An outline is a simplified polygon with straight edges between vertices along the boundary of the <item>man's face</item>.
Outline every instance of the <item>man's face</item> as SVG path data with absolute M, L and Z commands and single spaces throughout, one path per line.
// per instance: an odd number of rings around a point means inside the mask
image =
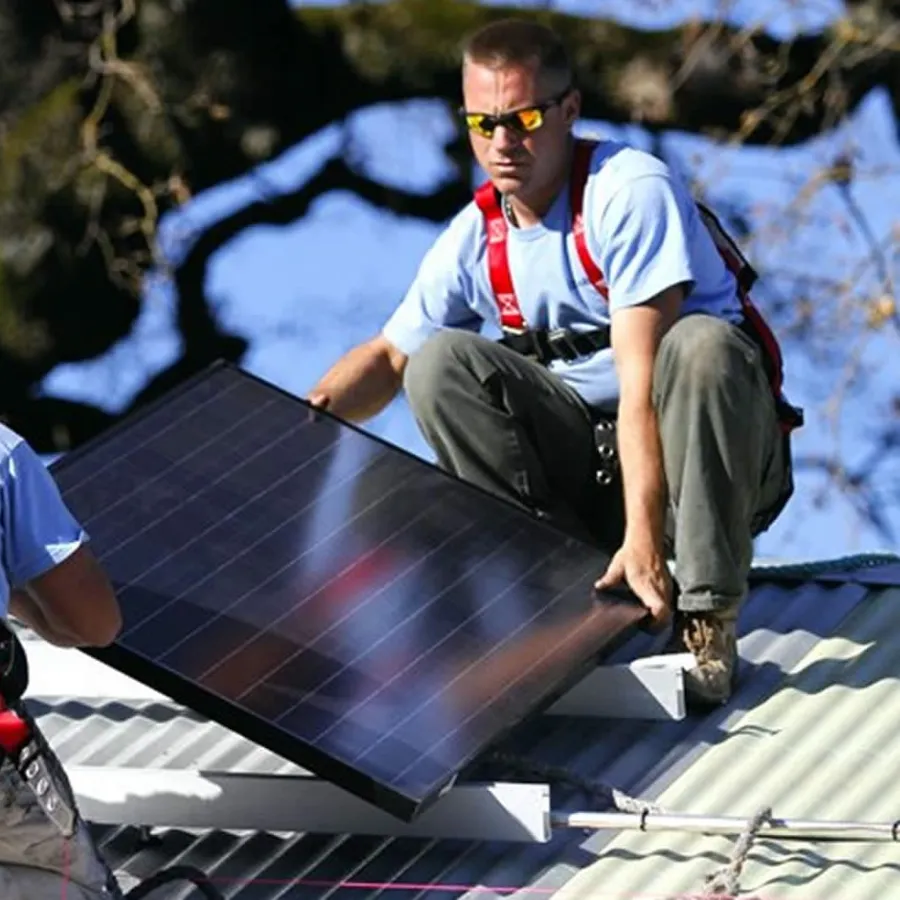
M 501 193 L 526 197 L 555 183 L 566 164 L 569 131 L 579 112 L 579 96 L 572 90 L 559 102 L 546 107 L 548 101 L 559 99 L 561 86 L 539 76 L 536 65 L 493 68 L 467 61 L 463 74 L 463 91 L 464 107 L 467 114 L 486 114 L 492 116 L 539 107 L 542 124 L 535 131 L 526 131 L 520 127 L 504 124 L 498 125 L 490 136 L 469 130 L 474 156 Z

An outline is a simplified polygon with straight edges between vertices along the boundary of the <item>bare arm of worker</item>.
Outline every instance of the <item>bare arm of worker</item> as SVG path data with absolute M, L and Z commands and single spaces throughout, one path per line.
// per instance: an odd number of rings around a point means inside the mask
M 105 646 L 113 642 L 121 629 L 122 621 L 118 602 L 113 589 L 104 571 L 87 545 L 81 545 L 63 561 L 12 593 L 9 611 L 48 642 L 62 647 Z
M 113 641 L 122 626 L 118 602 L 109 580 L 89 547 L 87 534 L 68 508 L 53 477 L 27 442 L 7 432 L 2 433 L 3 454 L 0 458 L 0 552 L 3 572 L 10 589 L 9 612 L 50 642 L 62 646 L 103 646 Z
M 68 648 L 80 646 L 80 642 L 75 635 L 64 632 L 58 627 L 52 626 L 40 608 L 28 592 L 23 589 L 16 589 L 11 594 L 9 604 L 9 614 L 20 621 L 46 641 L 57 646 Z
M 388 341 L 382 334 L 349 351 L 329 370 L 309 393 L 307 399 L 315 407 L 326 410 L 347 421 L 361 422 L 374 416 L 392 401 L 401 388 L 403 376 L 408 357 Z
M 696 262 L 690 234 L 703 226 L 697 219 L 696 205 L 686 186 L 659 160 L 647 157 L 633 160 L 631 173 L 621 171 L 593 195 L 589 232 L 595 242 L 598 263 L 607 278 L 613 356 L 619 385 L 618 435 L 626 517 L 624 541 L 597 585 L 601 590 L 625 581 L 649 610 L 657 625 L 663 626 L 671 616 L 672 582 L 664 553 L 664 529 L 667 493 L 659 426 L 653 403 L 653 374 L 660 341 L 680 313 L 682 303 L 696 283 Z
M 307 399 L 313 406 L 325 409 L 344 420 L 358 423 L 376 415 L 394 399 L 401 389 L 409 356 L 442 328 L 478 328 L 480 319 L 467 300 L 472 294 L 472 255 L 482 216 L 473 203 L 451 221 L 425 255 L 408 290 L 377 336 L 349 351 L 328 371 L 308 394 Z
M 664 529 L 667 492 L 659 428 L 652 397 L 654 363 L 661 338 L 676 319 L 684 296 L 684 288 L 673 286 L 648 303 L 618 310 L 613 314 L 612 345 L 620 387 L 618 422 L 618 440 L 625 501 L 626 527 L 624 542 L 597 585 L 601 591 L 624 580 L 649 610 L 657 625 L 664 625 L 671 613 L 672 582 L 664 554 Z

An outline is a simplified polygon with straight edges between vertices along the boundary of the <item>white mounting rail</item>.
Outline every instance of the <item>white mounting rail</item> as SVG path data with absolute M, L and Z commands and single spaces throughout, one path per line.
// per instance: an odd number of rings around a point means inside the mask
M 83 817 L 99 824 L 300 833 L 356 834 L 521 842 L 547 842 L 553 828 L 549 784 L 496 783 L 455 785 L 410 824 L 322 779 L 302 774 L 277 775 L 69 765 L 65 766 Z M 679 719 L 685 716 L 683 669 L 692 663 L 690 655 L 667 655 L 596 668 L 555 702 L 544 714 L 614 718 Z M 176 704 L 169 698 L 81 652 L 56 648 L 31 638 L 25 642 L 31 674 L 27 698 L 54 702 L 76 699 L 89 704 L 107 702 Z
M 550 788 L 545 784 L 495 783 L 454 786 L 411 823 L 407 823 L 325 781 L 301 775 L 273 775 L 111 767 L 66 766 L 82 817 L 97 824 L 244 831 L 344 834 L 521 842 L 547 842 L 551 835 Z

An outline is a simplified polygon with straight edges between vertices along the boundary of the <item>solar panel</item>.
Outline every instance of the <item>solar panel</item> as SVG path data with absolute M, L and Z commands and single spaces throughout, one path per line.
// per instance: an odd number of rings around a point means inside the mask
M 591 585 L 606 560 L 593 549 L 425 462 L 328 415 L 314 414 L 304 402 L 229 364 L 220 363 L 60 461 L 52 467 L 67 504 L 85 525 L 120 597 L 125 625 L 116 645 L 89 653 L 191 708 L 409 822 L 429 805 L 466 765 L 505 732 L 558 694 L 642 616 L 635 603 L 595 597 Z

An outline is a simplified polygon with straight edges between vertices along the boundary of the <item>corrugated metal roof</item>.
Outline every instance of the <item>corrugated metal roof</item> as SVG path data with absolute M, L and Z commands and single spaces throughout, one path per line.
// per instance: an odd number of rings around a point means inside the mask
M 808 582 L 790 586 L 767 581 L 756 583 L 741 622 L 740 650 L 745 663 L 741 687 L 727 707 L 701 719 L 659 723 L 543 718 L 524 724 L 501 749 L 667 803 L 689 797 L 693 811 L 748 813 L 762 794 L 751 794 L 755 782 L 787 790 L 820 753 L 827 770 L 777 803 L 779 814 L 803 815 L 818 803 L 831 816 L 851 769 L 867 757 L 851 728 L 888 690 L 874 677 L 887 679 L 900 636 L 890 598 L 859 583 Z M 97 829 L 103 849 L 125 885 L 175 861 L 195 865 L 207 872 L 226 897 L 241 900 L 295 900 L 324 897 L 352 900 L 402 893 L 403 898 L 509 897 L 509 886 L 547 894 L 567 885 L 595 896 L 658 895 L 681 885 L 697 890 L 713 858 L 690 862 L 688 850 L 710 853 L 726 845 L 678 839 L 678 854 L 666 851 L 677 844 L 672 838 L 565 832 L 546 845 L 517 845 L 340 836 L 157 831 L 155 845 L 141 845 L 137 828 Z M 45 702 L 35 697 L 30 704 L 64 764 L 168 767 L 261 772 L 295 772 L 295 767 L 219 726 L 165 701 L 99 705 L 94 701 Z M 758 889 L 791 866 L 807 879 L 811 847 L 766 850 L 779 867 L 749 872 Z M 900 705 L 886 701 L 869 732 L 887 763 L 887 735 L 900 731 Z M 885 802 L 861 789 L 851 794 L 854 815 L 885 815 Z M 867 643 L 876 634 L 886 641 L 875 662 L 848 664 L 853 648 Z M 870 895 L 878 877 L 844 866 L 853 896 Z M 586 809 L 592 804 L 571 789 L 553 787 L 554 808 Z M 647 651 L 649 639 L 641 635 L 616 655 L 622 659 Z M 765 727 L 792 734 L 763 755 Z M 393 889 L 340 886 L 346 882 L 392 885 Z M 881 780 L 885 795 L 890 766 L 870 777 Z M 446 885 L 482 885 L 483 889 L 448 891 Z M 836 678 L 852 679 L 842 690 L 827 687 Z M 840 737 L 846 755 L 826 748 Z M 161 896 L 195 897 L 186 889 Z M 865 890 L 853 888 L 857 877 L 866 877 Z M 797 763 L 784 751 L 797 745 Z
M 770 806 L 776 816 L 793 819 L 896 822 L 900 808 L 895 767 L 900 754 L 900 698 L 897 661 L 900 657 L 900 589 L 891 588 L 874 593 L 829 637 L 823 638 L 787 672 L 778 690 L 732 723 L 721 742 L 709 748 L 657 798 L 666 810 L 706 815 L 751 816 L 759 807 Z M 893 896 L 900 870 L 900 847 L 890 843 L 820 843 L 758 839 L 740 879 L 744 894 L 772 900 L 821 900 L 825 898 L 872 898 Z M 560 898 L 661 897 L 699 889 L 705 878 L 728 858 L 733 840 L 672 832 L 651 834 L 623 833 L 605 844 L 600 859 L 570 882 Z

